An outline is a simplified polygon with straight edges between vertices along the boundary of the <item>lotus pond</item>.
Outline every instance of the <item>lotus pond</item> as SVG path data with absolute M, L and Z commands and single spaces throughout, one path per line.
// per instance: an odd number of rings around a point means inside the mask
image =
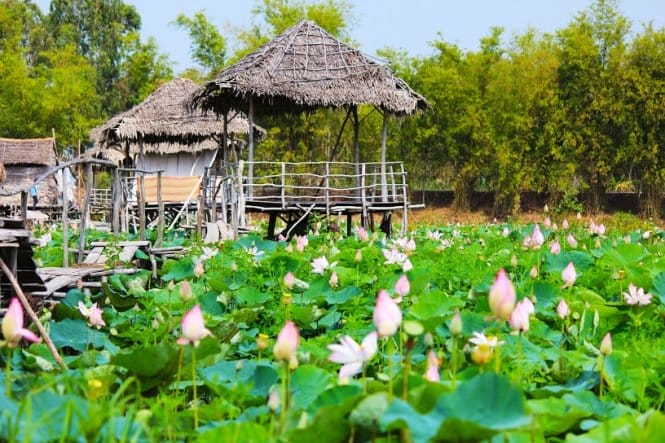
M 326 442 L 449 441 L 532 442 L 665 441 L 665 325 L 665 233 L 657 228 L 619 229 L 577 219 L 544 218 L 540 223 L 430 226 L 416 228 L 404 238 L 389 239 L 357 228 L 350 238 L 334 232 L 315 232 L 289 241 L 273 242 L 254 234 L 208 246 L 174 237 L 172 243 L 186 242 L 188 255 L 163 263 L 157 280 L 148 271 L 110 277 L 100 290 L 73 289 L 52 310 L 37 312 L 68 369 L 61 369 L 43 342 L 30 342 L 33 325 L 6 321 L 16 312 L 12 307 L 3 321 L 2 374 L 0 378 L 0 439 L 4 441 L 96 441 Z M 62 239 L 56 230 L 35 257 L 45 265 L 56 263 Z

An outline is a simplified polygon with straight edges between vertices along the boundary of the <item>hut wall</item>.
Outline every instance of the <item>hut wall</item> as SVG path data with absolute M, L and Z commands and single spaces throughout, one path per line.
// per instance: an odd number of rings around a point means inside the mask
M 145 159 L 144 168 L 149 171 L 154 171 L 163 170 L 165 176 L 200 176 L 204 174 L 205 169 L 210 163 L 214 155 L 215 151 L 203 151 L 196 153 L 190 153 L 182 152 L 174 154 L 161 154 L 145 153 Z
M 36 166 L 6 165 L 5 167 L 7 176 L 2 185 L 3 190 L 8 191 L 19 191 L 16 195 L 0 197 L 0 205 L 20 205 L 20 196 L 20 190 L 30 188 L 34 181 L 34 178 L 48 171 L 49 166 Z M 43 181 L 38 186 L 39 206 L 55 205 L 58 197 L 58 188 L 54 177 L 52 176 Z M 29 197 L 29 205 L 32 201 Z

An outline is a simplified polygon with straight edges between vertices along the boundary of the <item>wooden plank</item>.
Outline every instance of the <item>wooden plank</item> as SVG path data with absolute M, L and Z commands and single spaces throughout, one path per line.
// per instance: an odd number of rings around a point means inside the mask
M 126 262 L 131 261 L 134 256 L 135 252 L 139 249 L 138 245 L 130 245 L 123 247 L 123 248 L 119 255 L 119 260 Z
M 131 246 L 143 247 L 151 245 L 149 240 L 145 240 L 143 241 L 122 241 L 115 243 L 100 241 L 91 242 L 91 247 L 103 246 L 107 246 L 111 244 L 116 245 L 120 247 Z
M 167 176 L 161 175 L 161 198 L 162 202 L 183 202 L 188 200 L 193 189 L 200 185 L 200 176 Z M 158 177 L 154 176 L 144 176 L 145 201 L 148 203 L 158 203 Z
M 99 261 L 102 256 L 103 252 L 105 248 L 103 246 L 99 246 L 97 247 L 93 247 L 93 248 L 84 260 L 83 263 L 87 264 L 104 263 Z

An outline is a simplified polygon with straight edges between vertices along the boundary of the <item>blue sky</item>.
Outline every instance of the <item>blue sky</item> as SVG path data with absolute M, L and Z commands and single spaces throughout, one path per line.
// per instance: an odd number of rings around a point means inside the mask
M 356 19 L 351 32 L 352 37 L 364 52 L 374 56 L 376 50 L 387 46 L 406 50 L 411 56 L 426 55 L 432 52 L 428 43 L 441 37 L 446 41 L 454 43 L 467 50 L 477 49 L 480 39 L 488 34 L 491 26 L 503 26 L 507 36 L 523 32 L 530 26 L 542 32 L 552 32 L 567 25 L 575 15 L 592 4 L 592 0 L 352 0 Z M 181 12 L 190 16 L 199 11 L 204 10 L 208 18 L 224 33 L 232 27 L 248 27 L 252 21 L 251 9 L 256 4 L 254 0 L 124 0 L 136 6 L 143 19 L 142 32 L 143 38 L 151 36 L 156 39 L 161 52 L 166 53 L 175 64 L 176 73 L 194 65 L 189 56 L 190 41 L 186 33 L 169 24 Z M 665 27 L 665 0 L 622 0 L 619 4 L 620 11 L 632 21 L 634 31 L 640 31 L 642 23 L 652 21 L 657 28 Z M 49 0 L 36 0 L 44 12 L 48 10 Z

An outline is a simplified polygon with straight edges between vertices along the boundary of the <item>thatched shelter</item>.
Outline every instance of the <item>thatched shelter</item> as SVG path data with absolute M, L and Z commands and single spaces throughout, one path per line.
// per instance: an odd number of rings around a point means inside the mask
M 298 112 L 321 107 L 346 108 L 349 115 L 353 115 L 354 127 L 355 162 L 359 163 L 359 146 L 357 105 L 373 105 L 383 111 L 384 117 L 382 160 L 385 164 L 385 138 L 387 134 L 386 118 L 390 114 L 403 115 L 410 114 L 428 107 L 425 99 L 392 73 L 389 68 L 339 40 L 311 21 L 303 20 L 220 73 L 214 80 L 207 83 L 194 93 L 190 102 L 192 109 L 212 110 L 224 116 L 231 109 L 239 109 L 247 112 L 251 124 L 255 112 Z M 249 144 L 249 160 L 253 162 L 253 141 L 250 135 Z M 250 183 L 252 176 L 251 168 L 248 172 Z
M 56 165 L 55 144 L 55 138 L 21 139 L 0 138 L 0 162 L 4 165 L 6 176 L 4 181 L 0 185 L 0 189 L 4 192 L 18 192 L 14 195 L 0 198 L 0 205 L 20 205 L 20 191 L 30 188 L 35 178 L 43 174 Z M 38 185 L 38 192 L 40 205 L 52 205 L 57 203 L 58 193 L 58 188 L 55 177 L 51 176 Z
M 149 170 L 164 170 L 166 175 L 201 175 L 204 167 L 209 165 L 223 139 L 224 131 L 223 123 L 216 115 L 203 112 L 189 113 L 186 108 L 186 100 L 199 87 L 189 79 L 178 78 L 161 86 L 141 103 L 129 110 L 112 118 L 102 125 L 90 131 L 90 135 L 94 142 L 103 149 L 114 148 L 131 156 L 138 167 Z M 247 133 L 250 124 L 243 115 L 236 113 L 227 123 L 227 133 L 232 137 Z M 255 131 L 262 134 L 262 129 L 255 127 Z

